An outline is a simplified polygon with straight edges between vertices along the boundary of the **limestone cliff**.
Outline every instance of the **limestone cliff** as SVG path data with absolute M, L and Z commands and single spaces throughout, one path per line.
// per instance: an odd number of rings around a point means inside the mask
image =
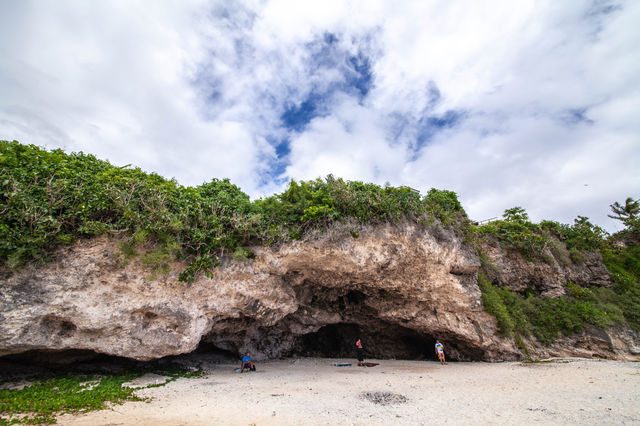
M 144 360 L 193 351 L 203 341 L 235 354 L 249 349 L 260 359 L 297 354 L 312 355 L 351 356 L 353 340 L 363 338 L 369 356 L 413 358 L 432 355 L 434 338 L 443 341 L 451 358 L 461 360 L 499 360 L 520 359 L 523 355 L 512 339 L 499 337 L 495 319 L 484 311 L 477 279 L 480 262 L 476 254 L 453 233 L 438 227 L 429 229 L 410 224 L 367 227 L 352 233 L 339 226 L 277 247 L 252 247 L 255 259 L 243 261 L 228 260 L 209 277 L 202 276 L 189 285 L 176 279 L 184 264 L 175 263 L 168 274 L 155 276 L 135 258 L 124 264 L 117 240 L 104 237 L 81 241 L 58 251 L 54 263 L 27 267 L 17 272 L 5 272 L 0 285 L 0 356 L 34 350 L 56 350 L 79 349 Z M 501 268 L 503 284 L 516 289 L 531 287 L 552 296 L 562 295 L 564 281 L 571 280 L 589 285 L 607 285 L 609 276 L 597 256 L 580 267 L 530 264 L 517 256 L 506 256 L 497 246 L 485 248 L 492 261 Z M 638 360 L 638 335 L 627 329 L 593 330 L 544 348 L 531 342 L 530 351 L 539 356 L 591 356 Z

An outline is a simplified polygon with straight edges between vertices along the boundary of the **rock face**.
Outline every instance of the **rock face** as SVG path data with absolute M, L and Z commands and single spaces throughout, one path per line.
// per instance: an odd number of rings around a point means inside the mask
M 557 297 L 566 295 L 565 283 L 570 282 L 583 286 L 601 286 L 610 287 L 612 283 L 608 272 L 602 261 L 600 253 L 585 253 L 584 258 L 578 265 L 568 261 L 566 266 L 562 266 L 549 250 L 546 254 L 548 262 L 528 262 L 519 254 L 514 252 L 506 255 L 495 241 L 494 244 L 486 244 L 482 247 L 483 251 L 499 271 L 493 280 L 517 292 L 521 292 L 529 288 L 546 297 Z
M 368 357 L 431 358 L 435 339 L 443 341 L 450 358 L 461 360 L 510 360 L 523 358 L 514 341 L 497 336 L 496 319 L 484 312 L 476 277 L 480 264 L 476 254 L 451 232 L 438 228 L 427 229 L 406 224 L 361 228 L 353 234 L 342 226 L 278 247 L 253 247 L 256 258 L 248 261 L 228 261 L 210 277 L 202 277 L 190 284 L 179 282 L 177 276 L 185 265 L 173 263 L 170 273 L 155 277 L 136 257 L 124 266 L 117 241 L 105 237 L 82 241 L 59 251 L 56 262 L 7 274 L 0 283 L 0 356 L 34 350 L 86 350 L 143 360 L 191 352 L 203 341 L 236 355 L 250 349 L 258 359 L 294 355 L 353 356 L 355 340 L 361 337 Z M 592 344 L 591 355 L 623 359 L 639 359 L 634 353 L 638 336 L 625 329 L 613 336 L 598 330 L 584 335 L 582 347 L 575 340 L 559 341 L 554 348 L 539 349 L 539 354 L 585 355 Z M 558 267 L 543 271 L 527 270 L 529 266 L 501 257 L 499 251 L 492 250 L 489 257 L 505 271 L 504 276 L 516 290 L 525 278 L 545 284 L 550 295 L 561 294 L 561 284 L 571 273 L 595 284 L 604 279 L 599 269 L 573 272 Z

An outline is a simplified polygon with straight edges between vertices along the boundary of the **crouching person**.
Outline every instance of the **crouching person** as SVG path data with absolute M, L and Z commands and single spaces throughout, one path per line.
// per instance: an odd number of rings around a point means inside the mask
M 251 353 L 248 350 L 245 355 L 244 357 L 243 355 L 242 362 L 240 372 L 241 373 L 243 372 L 245 368 L 250 371 L 255 371 L 255 367 L 252 361 Z

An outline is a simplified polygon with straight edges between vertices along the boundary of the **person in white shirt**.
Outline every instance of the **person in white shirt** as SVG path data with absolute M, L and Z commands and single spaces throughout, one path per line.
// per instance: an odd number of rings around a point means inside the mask
M 436 340 L 435 349 L 437 356 L 441 363 L 441 365 L 445 365 L 446 364 L 444 352 L 444 348 L 442 344 L 439 340 Z

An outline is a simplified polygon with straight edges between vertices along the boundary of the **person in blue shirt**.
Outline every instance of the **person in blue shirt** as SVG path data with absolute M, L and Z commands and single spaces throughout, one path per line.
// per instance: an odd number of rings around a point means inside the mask
M 241 374 L 245 368 L 249 370 L 250 371 L 255 371 L 255 367 L 252 361 L 251 353 L 248 350 L 245 355 L 242 359 L 242 363 L 240 371 Z

